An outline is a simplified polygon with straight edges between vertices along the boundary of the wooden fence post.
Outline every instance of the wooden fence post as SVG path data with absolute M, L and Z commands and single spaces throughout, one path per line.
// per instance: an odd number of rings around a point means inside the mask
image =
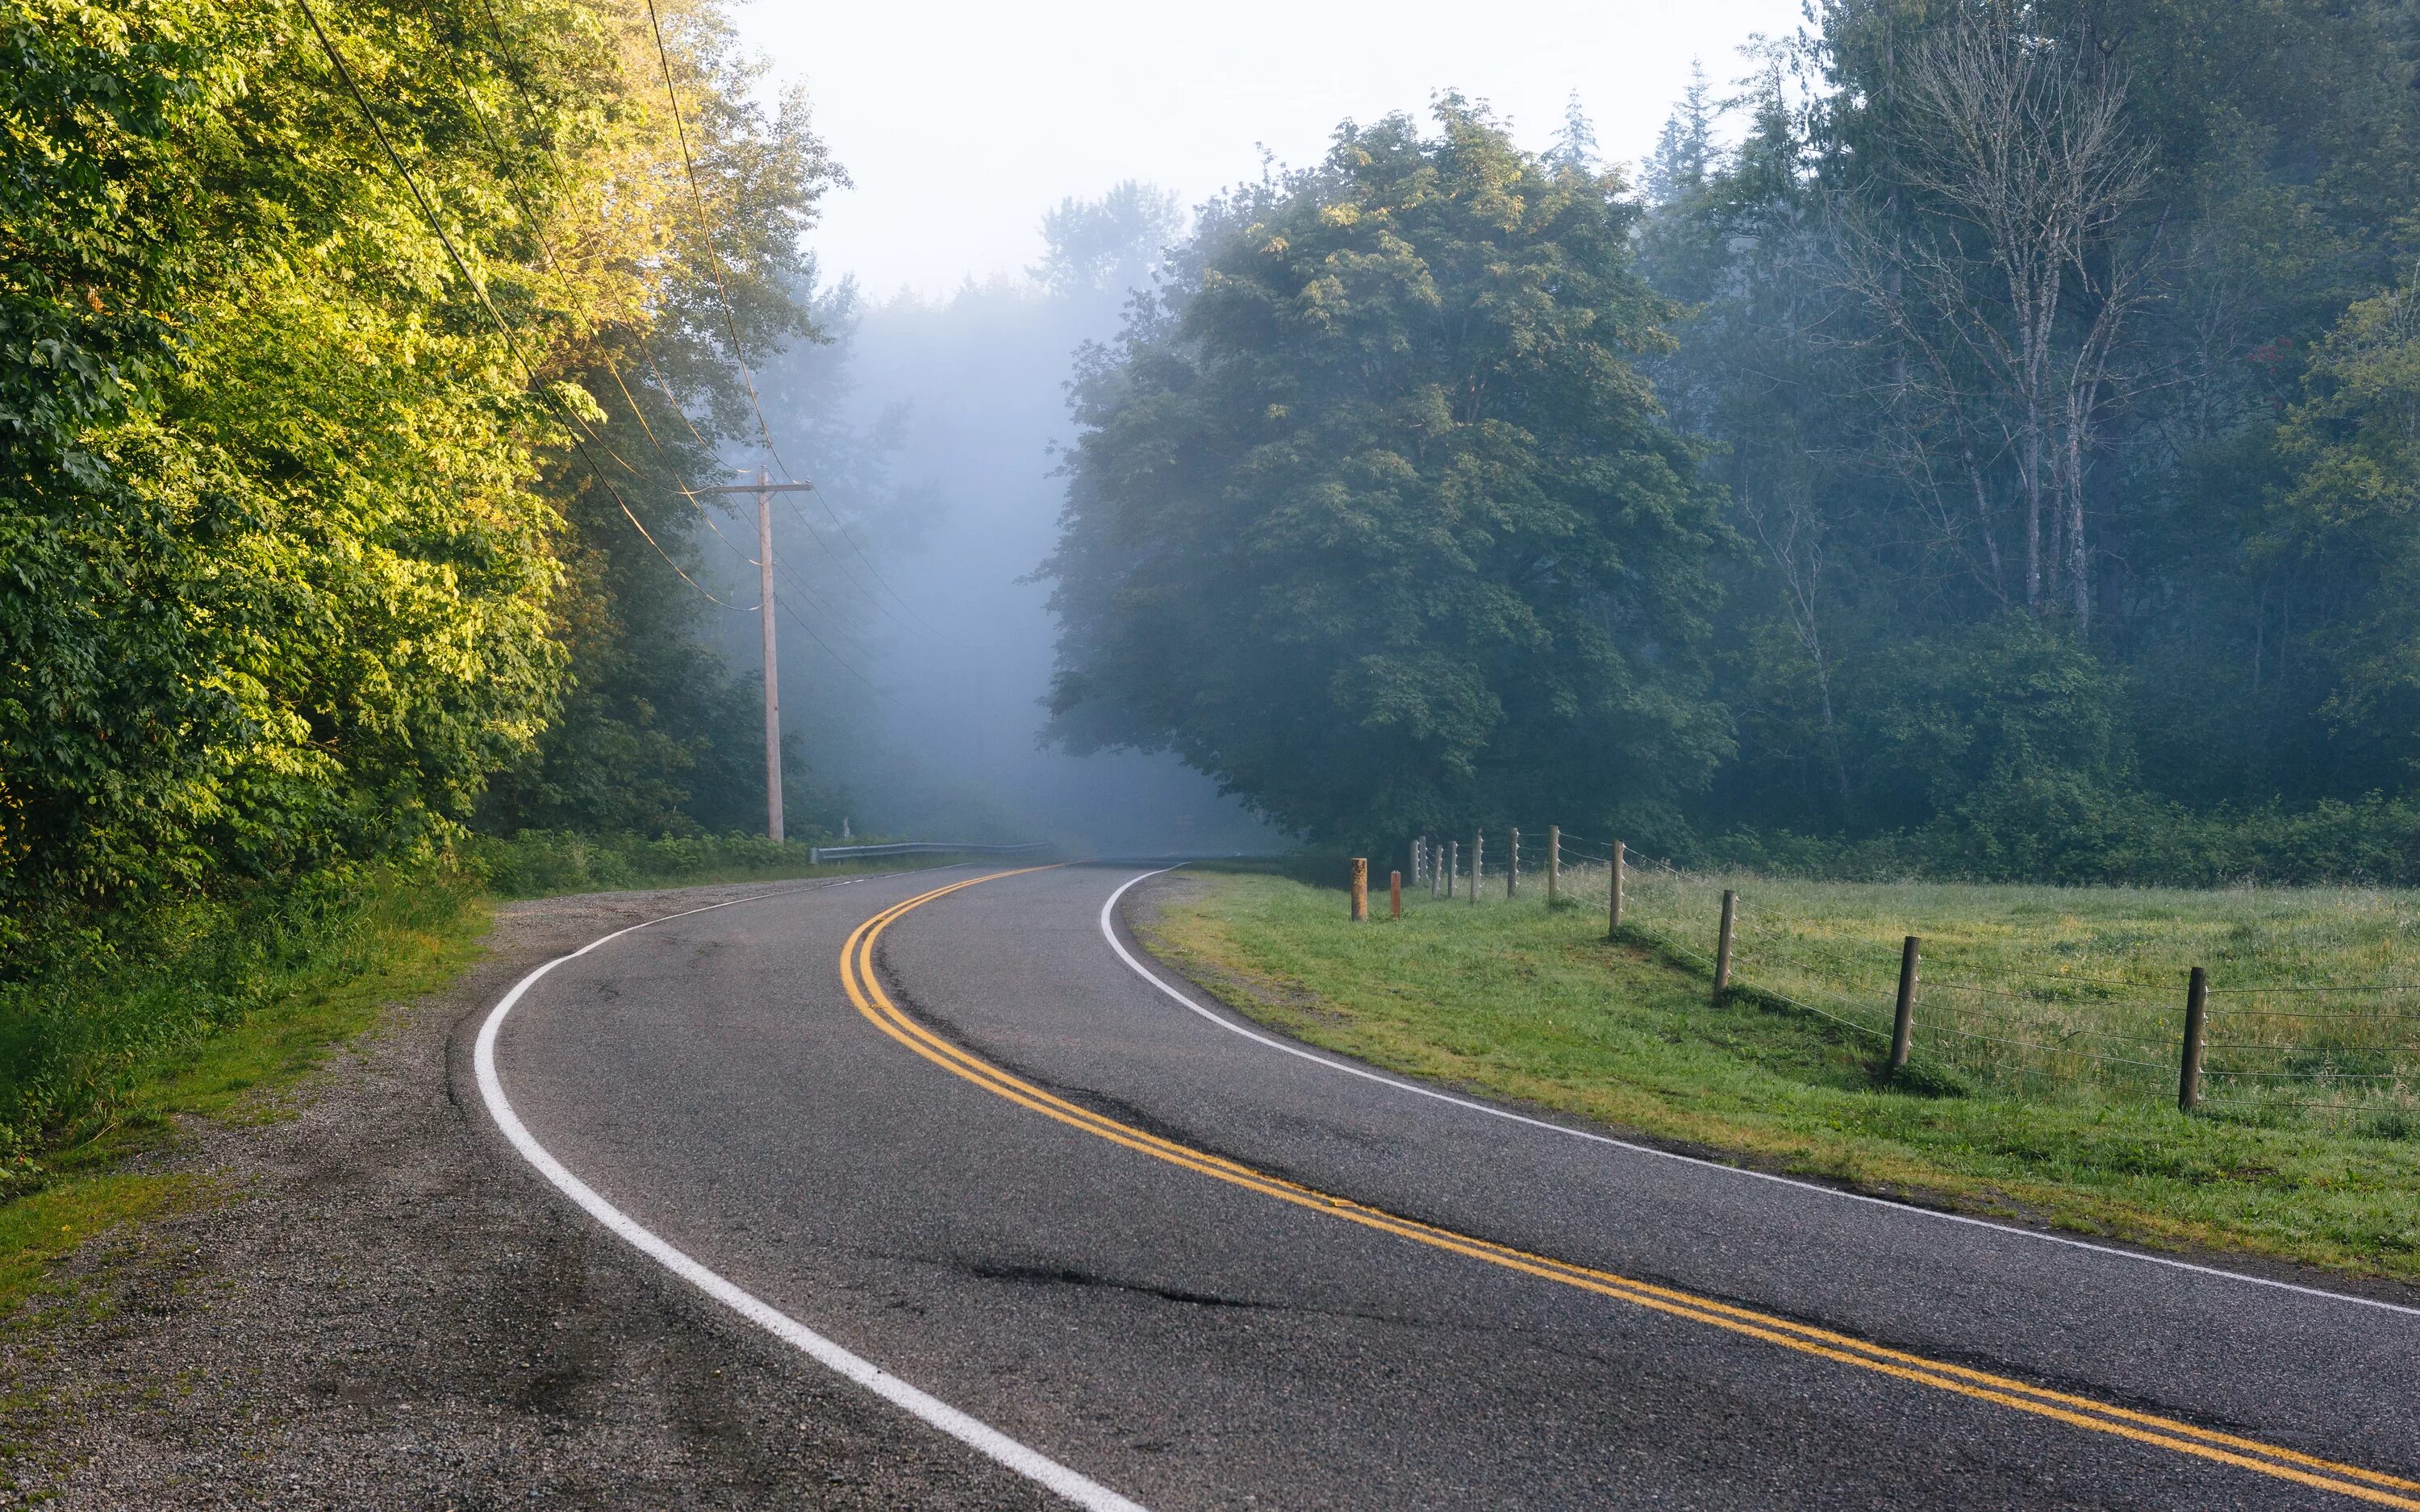
M 2199 1102 L 2201 1068 L 2206 1024 L 2207 977 L 2204 967 L 2196 965 L 2190 970 L 2183 1041 L 2180 1072 L 2179 1107 L 2182 1113 L 2192 1114 Z
M 1917 935 L 1905 936 L 1887 1071 L 1894 1075 L 1904 1067 L 1911 1050 L 1913 1008 L 1920 966 L 1920 941 Z
M 1353 857 L 1351 863 L 1350 903 L 1350 918 L 1353 922 L 1366 921 L 1368 915 L 1368 861 L 1366 857 Z
M 1520 862 L 1520 830 L 1513 826 L 1509 832 L 1508 864 L 1506 873 L 1507 896 L 1509 900 L 1516 898 Z
M 1447 842 L 1444 895 L 1449 901 L 1455 896 L 1456 879 L 1459 872 L 1458 841 Z
M 1390 876 L 1390 918 L 1400 919 L 1403 915 L 1403 876 L 1401 872 L 1391 872 Z
M 1610 868 L 1608 940 L 1618 937 L 1622 922 L 1625 859 L 1625 843 L 1618 840 L 1612 843 L 1612 856 Z
M 1439 896 L 1440 888 L 1439 873 L 1444 863 L 1444 846 L 1440 843 L 1431 844 L 1431 852 L 1428 861 L 1428 887 L 1433 899 Z
M 1559 826 L 1550 825 L 1548 834 L 1546 882 L 1546 897 L 1550 909 L 1558 903 L 1559 887 Z
M 1720 919 L 1713 994 L 1714 1002 L 1720 1004 L 1730 985 L 1737 893 L 1732 889 L 1725 889 L 1721 898 Z
M 1479 902 L 1483 872 L 1483 831 L 1475 831 L 1472 865 L 1469 873 L 1469 886 L 1466 896 L 1466 902 L 1474 905 Z

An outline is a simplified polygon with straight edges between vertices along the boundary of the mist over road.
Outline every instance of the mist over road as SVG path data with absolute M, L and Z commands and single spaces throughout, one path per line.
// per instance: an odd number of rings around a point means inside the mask
M 1083 1481 L 1148 1506 L 2309 1506 L 2420 1503 L 2420 1314 L 2045 1240 L 1576 1137 L 1340 1072 L 1188 1011 L 1130 968 L 1103 932 L 1104 903 L 1141 869 L 1067 867 L 1010 873 L 929 872 L 773 895 L 652 925 L 566 960 L 530 984 L 493 1036 L 495 1075 L 530 1139 L 612 1208 L 735 1289 Z M 1183 877 L 1154 878 L 1126 895 L 1138 906 Z

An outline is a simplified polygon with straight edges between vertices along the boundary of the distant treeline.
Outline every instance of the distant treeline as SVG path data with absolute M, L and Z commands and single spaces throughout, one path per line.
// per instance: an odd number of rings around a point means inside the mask
M 1073 746 L 1173 747 L 1285 825 L 1354 843 L 1581 816 L 1661 849 L 1781 864 L 2080 880 L 2420 879 L 2411 798 L 2420 764 L 2420 16 L 2383 0 L 2316 8 L 2294 0 L 1829 0 L 1805 35 L 1762 47 L 1735 92 L 1694 87 L 1636 185 L 1606 170 L 1576 110 L 1548 152 L 1527 154 L 1485 110 L 1446 99 L 1429 133 L 1404 117 L 1341 128 L 1328 159 L 1213 205 L 1150 302 L 1082 374 L 1067 532 L 1054 565 L 1063 620 L 1055 731 Z
M 0 0 L 0 987 L 105 945 L 130 909 L 306 879 L 443 848 L 464 823 L 672 832 L 723 828 L 761 810 L 754 695 L 701 644 L 694 511 L 677 488 L 715 471 L 715 444 L 753 424 L 729 347 L 806 334 L 804 228 L 834 175 L 799 99 L 761 111 L 711 0 L 442 0 L 401 9 L 342 0 L 264 8 L 198 0 Z

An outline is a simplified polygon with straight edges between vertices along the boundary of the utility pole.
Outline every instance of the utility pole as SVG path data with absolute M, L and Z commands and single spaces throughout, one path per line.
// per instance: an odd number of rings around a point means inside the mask
M 767 472 L 757 469 L 757 529 L 760 574 L 760 601 L 764 689 L 765 755 L 768 839 L 780 843 L 784 838 L 777 655 L 777 631 L 773 547 Z
M 768 838 L 778 842 L 784 838 L 778 677 L 774 558 L 769 506 L 772 493 L 811 489 L 813 485 L 807 482 L 774 484 L 760 468 L 754 484 L 693 490 L 698 494 L 730 495 L 753 493 L 756 502 L 760 577 L 760 605 L 763 654 L 767 827 Z

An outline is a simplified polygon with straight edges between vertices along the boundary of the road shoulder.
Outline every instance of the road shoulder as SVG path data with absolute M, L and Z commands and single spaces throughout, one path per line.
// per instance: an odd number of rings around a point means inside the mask
M 767 890 L 763 885 L 550 899 L 501 907 L 485 956 L 446 990 L 391 1009 L 374 1029 L 341 1049 L 295 1093 L 293 1116 L 266 1124 L 199 1123 L 134 1164 L 194 1191 L 195 1199 L 85 1244 L 64 1262 L 43 1303 L 0 1333 L 0 1504 L 68 1507 L 604 1505 L 915 1507 L 1032 1504 L 1032 1489 L 718 1312 L 562 1203 L 516 1162 L 480 1112 L 466 1069 L 476 1022 L 514 980 L 536 964 L 613 930 L 676 909 Z

